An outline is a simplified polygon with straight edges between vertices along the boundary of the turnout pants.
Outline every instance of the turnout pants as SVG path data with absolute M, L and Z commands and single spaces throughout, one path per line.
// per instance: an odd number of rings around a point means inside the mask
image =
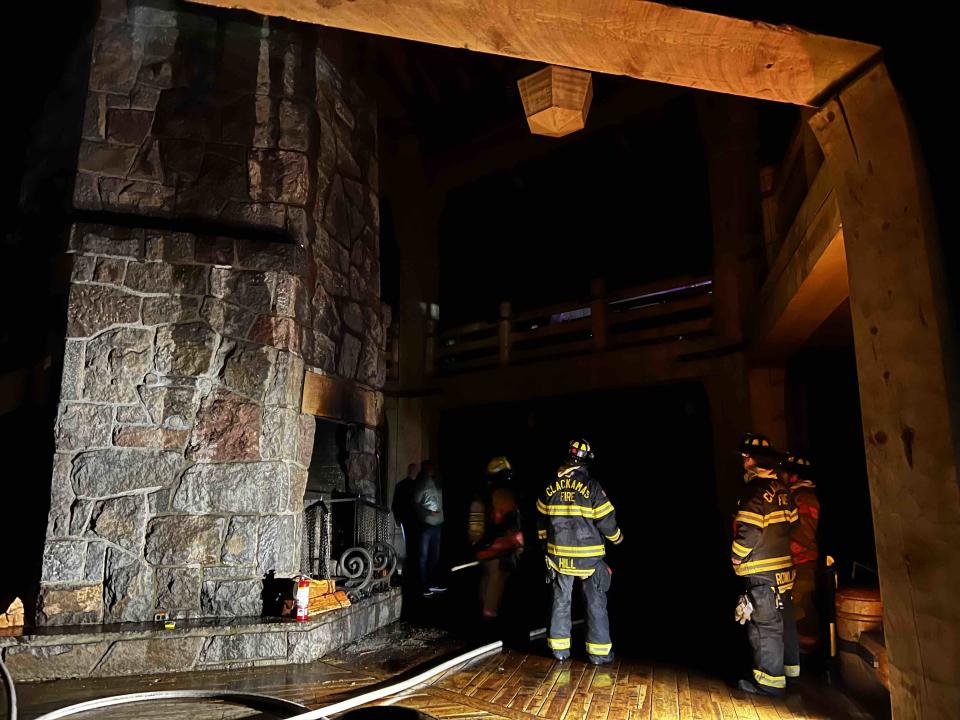
M 579 579 L 584 601 L 587 628 L 586 647 L 588 654 L 600 657 L 606 657 L 611 653 L 612 644 L 610 639 L 606 592 L 610 588 L 611 572 L 607 565 L 601 562 L 590 577 Z M 552 651 L 569 654 L 570 649 L 572 592 L 576 577 L 555 573 L 552 585 L 552 605 L 550 623 L 548 630 L 548 645 Z
M 786 687 L 786 677 L 798 677 L 800 669 L 796 625 L 790 591 L 784 591 L 778 594 L 770 580 L 748 579 L 746 591 L 754 606 L 754 611 L 747 625 L 748 637 L 753 654 L 753 680 L 760 690 L 769 695 L 783 695 Z
M 810 562 L 796 566 L 796 578 L 792 596 L 799 633 L 814 640 L 818 640 L 820 635 L 819 618 L 815 598 L 817 562 Z
M 480 566 L 481 573 L 480 590 L 483 616 L 488 619 L 494 619 L 498 617 L 499 612 L 507 582 L 512 571 L 512 560 L 508 558 L 494 558 L 490 560 L 481 561 Z

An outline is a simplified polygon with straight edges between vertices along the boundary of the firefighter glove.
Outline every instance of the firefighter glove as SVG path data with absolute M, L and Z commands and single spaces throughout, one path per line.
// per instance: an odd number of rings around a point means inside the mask
M 741 595 L 738 600 L 735 610 L 735 621 L 739 622 L 739 624 L 743 625 L 751 619 L 754 608 L 749 598 L 745 595 Z

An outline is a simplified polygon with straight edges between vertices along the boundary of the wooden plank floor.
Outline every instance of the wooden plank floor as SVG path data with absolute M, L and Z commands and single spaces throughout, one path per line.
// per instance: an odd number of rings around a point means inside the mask
M 407 706 L 441 719 L 468 717 L 523 719 L 580 720 L 817 720 L 840 717 L 858 717 L 848 707 L 841 715 L 807 707 L 805 697 L 795 693 L 779 701 L 733 690 L 720 681 L 682 668 L 618 658 L 611 666 L 596 667 L 577 660 L 559 663 L 537 654 L 506 650 L 451 670 L 430 685 L 389 700 L 389 704 Z
M 526 652 L 508 649 L 456 667 L 430 683 L 377 704 L 411 707 L 437 719 L 576 720 L 817 720 L 821 718 L 863 718 L 868 716 L 819 702 L 837 690 L 815 685 L 779 701 L 750 695 L 733 690 L 719 680 L 683 668 L 618 657 L 612 665 L 596 667 L 577 660 L 559 663 L 537 651 Z M 145 690 L 198 688 L 242 690 L 282 697 L 314 708 L 352 694 L 395 673 L 400 662 L 396 657 L 387 660 L 391 671 L 386 673 L 365 655 L 360 668 L 349 666 L 349 653 L 341 653 L 334 664 L 328 662 L 233 671 L 207 672 L 25 684 L 19 686 L 21 717 L 28 719 L 59 707 L 95 697 Z M 129 716 L 135 706 L 135 716 L 143 720 L 162 720 L 187 714 L 182 706 L 144 704 L 125 708 L 123 713 L 86 713 L 83 720 L 102 720 Z M 190 708 L 191 720 L 247 717 L 243 712 L 212 706 L 206 710 Z M 430 652 L 408 657 L 407 668 L 429 658 Z

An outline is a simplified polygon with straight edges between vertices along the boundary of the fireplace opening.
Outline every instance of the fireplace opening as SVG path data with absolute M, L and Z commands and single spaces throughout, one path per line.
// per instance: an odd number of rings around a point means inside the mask
M 354 599 L 387 590 L 396 564 L 396 554 L 390 542 L 393 530 L 389 510 L 386 506 L 381 467 L 381 433 L 370 427 L 317 418 L 313 449 L 304 496 L 303 528 L 300 569 L 302 574 L 319 579 L 332 579 Z

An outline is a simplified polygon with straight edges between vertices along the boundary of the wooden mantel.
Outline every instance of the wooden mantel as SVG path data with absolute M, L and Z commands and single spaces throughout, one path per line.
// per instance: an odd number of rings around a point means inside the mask
M 239 0 L 191 0 L 201 4 L 249 10 L 256 13 L 349 30 L 538 61 L 544 63 L 796 105 L 818 105 L 836 85 L 856 74 L 881 51 L 873 45 L 808 33 L 794 28 L 753 22 L 639 0 Z

